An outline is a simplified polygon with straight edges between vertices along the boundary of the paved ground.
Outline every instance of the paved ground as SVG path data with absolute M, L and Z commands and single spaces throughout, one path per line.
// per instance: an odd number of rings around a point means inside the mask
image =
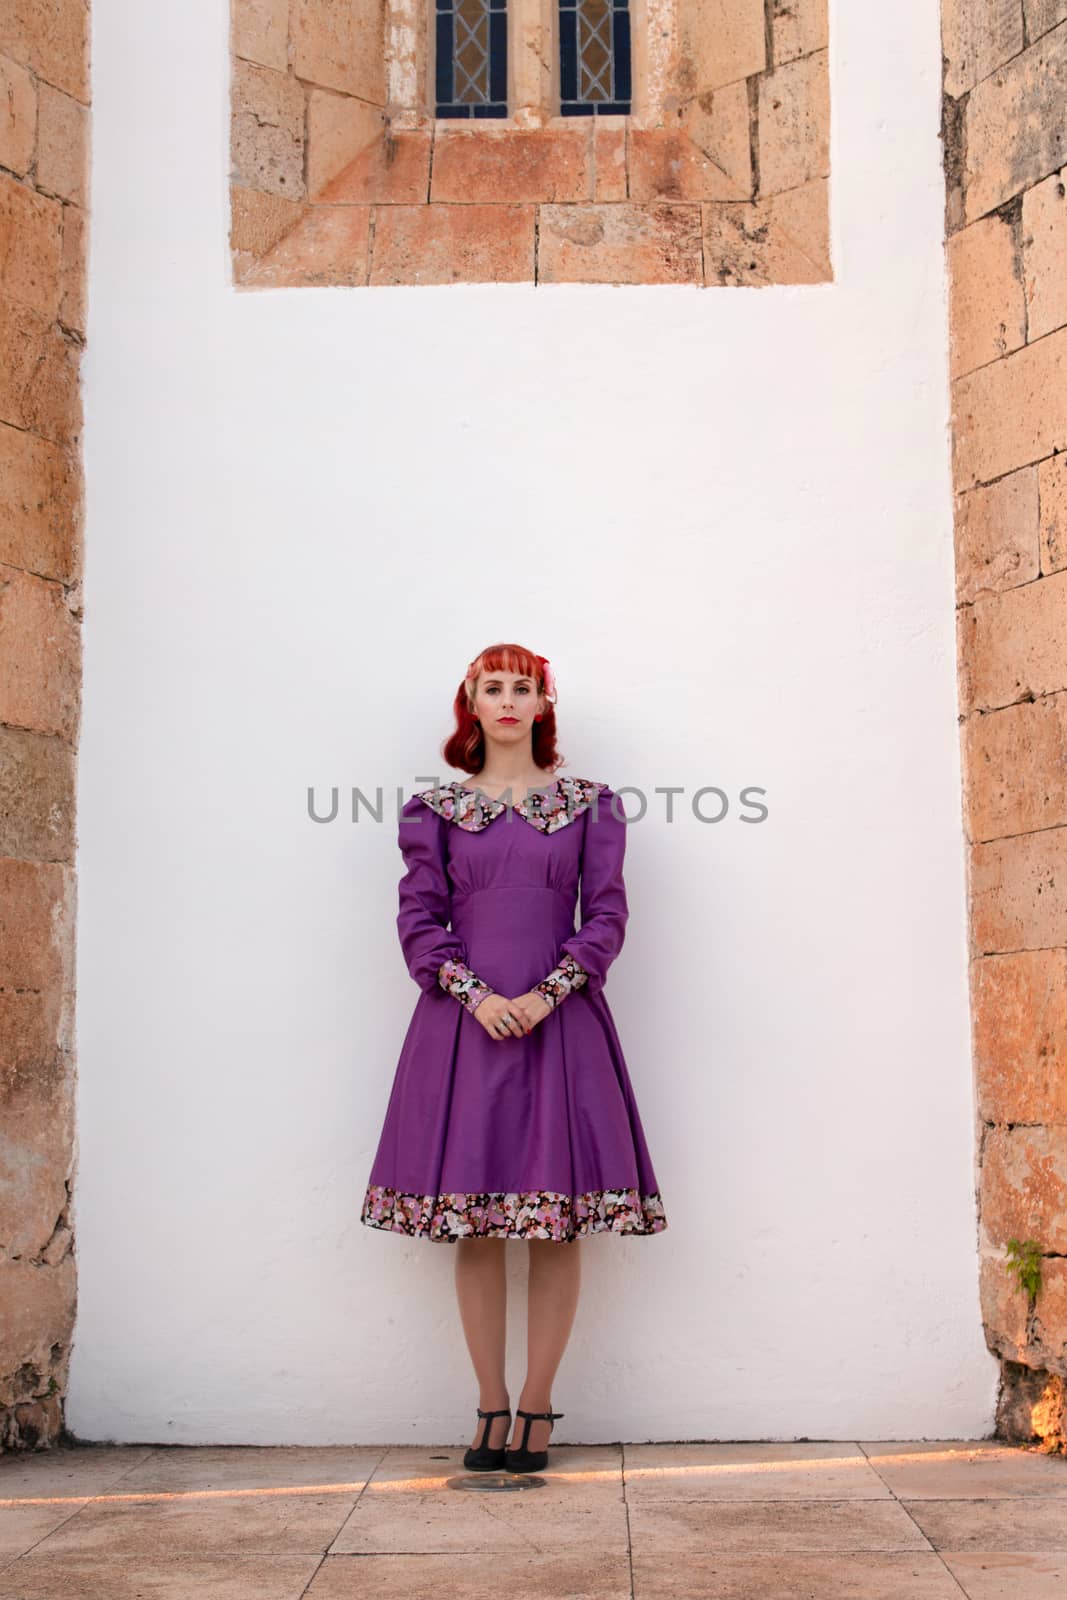
M 983 1441 L 863 1442 L 552 1447 L 544 1487 L 500 1493 L 455 1491 L 452 1481 L 486 1481 L 462 1468 L 463 1447 L 96 1447 L 0 1457 L 0 1600 L 395 1600 L 751 1600 L 1063 1600 L 1067 1593 L 1067 1459 Z

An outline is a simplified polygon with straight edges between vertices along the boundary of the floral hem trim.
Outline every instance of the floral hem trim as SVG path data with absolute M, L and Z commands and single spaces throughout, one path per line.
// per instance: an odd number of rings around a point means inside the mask
M 457 999 L 472 1014 L 483 999 L 494 992 L 490 986 L 482 980 L 464 962 L 454 959 L 447 959 L 438 969 L 438 982 L 443 989 Z
M 368 1185 L 359 1220 L 368 1226 L 451 1243 L 465 1237 L 511 1237 L 547 1239 L 563 1242 L 600 1232 L 650 1234 L 662 1231 L 668 1226 L 660 1193 L 640 1194 L 637 1189 L 601 1190 L 573 1196 L 554 1191 L 424 1194 L 402 1193 L 388 1186 Z
M 588 981 L 588 973 L 569 953 L 564 955 L 560 962 L 547 977 L 535 986 L 535 991 L 543 995 L 550 1005 L 554 1007 L 568 994 Z

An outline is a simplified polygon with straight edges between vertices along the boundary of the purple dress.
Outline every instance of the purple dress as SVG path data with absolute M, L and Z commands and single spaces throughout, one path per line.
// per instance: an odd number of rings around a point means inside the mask
M 602 782 L 563 777 L 511 806 L 454 781 L 413 795 L 402 808 L 398 839 L 407 871 L 399 885 L 398 933 L 408 970 L 421 990 L 404 1040 L 360 1215 L 367 1226 L 449 1242 L 473 1235 L 566 1241 L 601 1231 L 652 1235 L 668 1225 L 622 1049 L 604 991 L 608 971 L 623 944 L 628 914 L 623 868 L 627 826 L 621 804 Z M 493 1039 L 472 1012 L 490 991 L 511 999 L 532 990 L 542 993 L 553 1008 L 526 1036 Z M 581 927 L 574 931 L 580 884 Z

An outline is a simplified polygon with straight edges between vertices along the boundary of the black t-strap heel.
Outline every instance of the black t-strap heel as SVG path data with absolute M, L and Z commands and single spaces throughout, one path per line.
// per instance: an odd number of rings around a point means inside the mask
M 516 1407 L 516 1416 L 526 1418 L 520 1447 L 506 1450 L 504 1464 L 507 1470 L 515 1472 L 533 1472 L 543 1470 L 548 1462 L 548 1450 L 530 1451 L 526 1448 L 529 1436 L 531 1420 L 542 1419 L 553 1421 L 564 1414 L 550 1411 L 543 1413 L 534 1413 Z
M 468 1447 L 463 1458 L 463 1466 L 469 1470 L 479 1471 L 498 1470 L 505 1465 L 505 1446 L 489 1449 L 488 1441 L 492 1418 L 503 1415 L 510 1418 L 511 1412 L 510 1407 L 502 1410 L 487 1411 L 478 1407 L 477 1412 L 478 1416 L 486 1420 L 482 1439 L 478 1445 Z

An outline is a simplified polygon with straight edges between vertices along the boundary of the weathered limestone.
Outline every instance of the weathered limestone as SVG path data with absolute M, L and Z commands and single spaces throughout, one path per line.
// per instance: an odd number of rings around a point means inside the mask
M 63 585 L 73 585 L 79 573 L 82 506 L 82 477 L 76 449 L 55 443 L 17 428 L 0 424 L 0 561 L 38 576 L 58 579 Z
M 764 0 L 681 0 L 678 10 L 680 43 L 677 65 L 672 75 L 675 93 L 681 97 L 689 97 L 761 74 L 767 65 L 765 13 Z
M 829 218 L 825 179 L 817 179 L 801 187 L 754 203 L 704 205 L 704 250 L 707 274 L 714 273 L 721 283 L 760 286 L 776 283 L 826 282 L 831 275 L 829 248 Z
M 1064 325 L 1067 320 L 1067 171 L 1066 167 L 1024 193 L 1021 210 L 1021 256 L 1029 338 L 1036 339 Z
M 973 602 L 981 592 L 1011 588 L 1038 577 L 1041 571 L 1039 473 L 1035 466 L 1009 474 L 988 486 L 958 497 L 955 529 L 957 602 Z
M 948 239 L 948 268 L 952 284 L 954 331 L 951 352 L 951 372 L 954 377 L 988 363 L 1026 343 L 1026 304 L 1014 225 L 1011 219 L 996 214 L 978 220 Z
M 297 77 L 307 83 L 337 90 L 382 106 L 385 102 L 385 0 L 290 0 L 289 21 L 292 64 Z
M 942 38 L 946 67 L 944 81 L 945 93 L 955 98 L 960 96 L 1024 48 L 1023 11 L 1021 0 L 942 0 Z
M 370 207 L 320 206 L 308 212 L 298 226 L 284 235 L 254 267 L 248 281 L 271 287 L 284 287 L 365 282 L 368 268 Z
M 829 97 L 828 54 L 825 50 L 792 60 L 761 80 L 759 86 L 760 174 L 761 196 L 793 189 L 829 173 Z
M 488 131 L 478 128 L 442 128 L 434 140 L 430 201 L 493 203 L 506 194 L 513 202 L 577 202 L 591 199 L 591 142 L 589 125 L 575 125 L 555 130 Z
M 629 197 L 640 204 L 660 200 L 747 200 L 752 198 L 754 184 L 747 91 L 744 82 L 715 91 L 708 91 L 686 104 L 677 130 L 632 128 L 629 138 Z
M 83 0 L 9 0 L 0 10 L 0 306 L 0 733 L 0 1121 L 0 1451 L 45 1446 L 60 1435 L 75 1306 L 76 1276 L 69 1214 L 74 1153 L 74 792 L 80 708 L 80 598 L 82 511 L 80 359 L 84 336 L 88 181 L 88 12 Z
M 1067 158 L 1067 21 L 976 84 L 968 96 L 965 117 L 965 215 L 968 222 L 990 211 L 1060 168 Z
M 772 35 L 774 64 L 779 65 L 801 56 L 805 56 L 825 49 L 828 44 L 828 16 L 826 6 L 819 0 L 772 0 Z
M 33 161 L 36 139 L 37 100 L 35 81 L 29 71 L 12 60 L 0 56 L 0 165 L 21 177 L 27 174 Z
M 966 712 L 991 710 L 1037 696 L 1055 694 L 1067 687 L 1067 570 L 993 594 L 980 593 L 972 604 L 960 609 L 960 705 Z
M 988 1124 L 1067 1124 L 1067 951 L 1042 949 L 987 956 L 974 964 L 973 1002 L 976 1027 L 975 1068 L 979 1115 Z
M 1064 1380 L 1067 1375 L 1067 1276 L 1061 1256 L 1067 1247 L 1067 686 L 1067 306 L 1064 89 L 1067 76 L 1067 3 L 1050 0 L 943 0 L 947 203 L 960 702 L 965 824 L 970 841 L 971 987 L 976 1092 L 980 1134 L 978 1191 L 981 1305 L 987 1343 L 1004 1364 L 997 1432 L 1065 1448 Z M 1010 1239 L 1037 1244 L 1042 1287 L 1030 1298 L 1004 1269 Z
M 511 116 L 488 123 L 436 122 L 430 96 L 432 35 L 427 7 L 408 0 L 231 0 L 233 63 L 232 251 L 235 280 L 241 287 L 482 281 L 579 281 L 763 285 L 830 281 L 827 0 L 633 0 L 634 93 L 631 117 L 563 118 L 556 113 L 553 0 L 511 0 Z M 417 218 L 414 209 L 477 205 L 484 227 L 480 235 L 453 213 Z M 365 234 L 362 219 L 333 215 L 339 206 L 374 208 Z M 319 206 L 331 212 L 316 224 L 307 213 Z
M 87 0 L 6 0 L 0 11 L 0 54 L 27 68 L 39 84 L 43 82 L 63 91 L 85 105 L 89 103 L 89 12 Z
M 1023 465 L 1043 459 L 1067 447 L 1067 330 L 1062 328 L 958 379 L 954 386 L 954 463 L 957 487 L 962 490 L 990 481 Z
M 234 53 L 239 58 L 283 73 L 288 69 L 288 0 L 234 0 L 232 20 Z
M 376 214 L 375 248 L 371 269 L 371 282 L 399 284 L 495 281 L 521 281 L 532 276 L 534 245 L 534 206 L 514 205 L 440 204 L 432 205 L 378 207 Z
M 232 140 L 231 147 L 234 182 L 253 190 L 299 201 L 304 195 L 304 152 L 305 96 L 301 87 L 293 77 L 238 60 L 234 63 Z
M 89 126 L 89 109 L 70 96 L 45 84 L 40 84 L 38 97 L 36 184 L 39 190 L 85 207 L 88 198 Z
M 699 205 L 664 203 L 653 206 L 622 204 L 602 206 L 543 206 L 540 215 L 540 275 L 543 282 L 634 283 L 701 283 L 701 215 Z
M 975 844 L 971 854 L 972 930 L 975 956 L 1067 947 L 1067 829 L 1058 828 Z M 1041 1218 L 1048 1227 L 1052 1219 Z

